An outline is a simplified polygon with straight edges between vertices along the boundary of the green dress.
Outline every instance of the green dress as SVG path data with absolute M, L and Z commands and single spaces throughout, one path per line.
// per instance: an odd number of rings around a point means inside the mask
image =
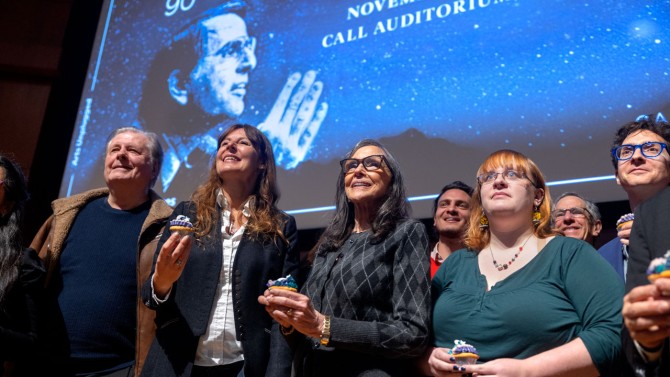
M 502 358 L 523 359 L 565 344 L 578 337 L 582 339 L 595 365 L 602 375 L 608 375 L 619 357 L 623 285 L 611 266 L 588 244 L 583 241 L 559 236 L 551 240 L 538 255 L 526 265 L 495 285 L 488 292 L 486 278 L 480 273 L 477 254 L 463 249 L 453 254 L 444 262 L 432 281 L 434 346 L 452 348 L 454 339 L 464 340 L 477 348 L 481 362 Z

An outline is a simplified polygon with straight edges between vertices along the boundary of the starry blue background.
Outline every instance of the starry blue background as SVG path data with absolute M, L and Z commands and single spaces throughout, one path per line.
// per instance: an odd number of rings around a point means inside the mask
M 670 2 L 574 1 L 508 1 L 477 8 L 442 18 L 373 36 L 372 32 L 377 22 L 447 3 L 443 1 L 421 1 L 346 21 L 348 7 L 362 2 L 342 2 L 338 5 L 304 7 L 304 2 L 289 1 L 271 10 L 271 14 L 281 14 L 282 9 L 299 9 L 287 24 L 285 17 L 278 17 L 259 27 L 268 48 L 278 42 L 283 48 L 267 52 L 271 58 L 260 61 L 258 69 L 278 73 L 261 78 L 254 77 L 254 85 L 274 88 L 264 93 L 275 93 L 280 89 L 273 76 L 286 76 L 293 70 L 320 69 L 319 77 L 325 84 L 324 99 L 332 106 L 312 152 L 312 158 L 325 159 L 338 157 L 363 137 L 380 137 L 396 135 L 413 126 L 429 137 L 444 138 L 457 143 L 479 146 L 501 141 L 510 147 L 555 145 L 566 148 L 598 138 L 612 138 L 612 128 L 632 119 L 640 113 L 657 111 L 670 104 L 670 28 L 664 27 L 670 19 Z M 369 33 L 367 38 L 328 48 L 321 47 L 322 37 L 338 31 L 342 32 L 362 26 Z M 249 103 L 271 103 L 272 97 L 250 89 Z M 259 118 L 268 107 L 257 106 Z
M 595 174 L 612 174 L 606 152 L 616 127 L 642 114 L 670 108 L 670 1 L 530 1 L 466 0 L 466 12 L 454 12 L 453 1 L 435 0 L 416 1 L 390 8 L 387 0 L 383 10 L 347 20 L 349 7 L 363 6 L 367 1 L 331 1 L 293 0 L 271 1 L 251 0 L 247 20 L 250 33 L 258 38 L 258 66 L 251 74 L 242 121 L 257 124 L 264 120 L 289 74 L 316 68 L 325 87 L 321 98 L 330 108 L 306 162 L 289 174 L 293 179 L 302 172 L 311 174 L 314 165 L 331 166 L 361 138 L 392 138 L 411 130 L 422 137 L 488 153 L 502 147 L 516 149 L 535 157 L 544 167 L 545 153 L 572 155 L 595 149 L 603 163 L 583 167 L 575 163 L 567 174 L 558 167 L 548 167 L 544 172 L 559 178 L 582 177 Z M 194 13 L 181 12 L 166 18 L 164 1 L 118 1 L 104 8 L 100 18 L 99 39 L 93 53 L 61 191 L 61 196 L 101 185 L 98 162 L 107 134 L 118 126 L 135 124 L 143 80 L 154 55 Z M 449 4 L 450 15 L 423 22 L 373 35 L 377 22 L 387 23 L 404 14 L 412 13 Z M 324 36 L 353 29 L 355 34 L 362 26 L 368 37 L 330 47 L 322 46 Z M 86 133 L 81 132 L 87 100 L 91 101 Z M 205 8 L 219 2 L 211 0 L 196 0 L 195 7 Z M 408 165 L 406 169 L 429 169 L 439 165 Z M 76 167 L 72 163 L 78 139 L 81 143 Z M 330 190 L 324 190 L 330 203 Z

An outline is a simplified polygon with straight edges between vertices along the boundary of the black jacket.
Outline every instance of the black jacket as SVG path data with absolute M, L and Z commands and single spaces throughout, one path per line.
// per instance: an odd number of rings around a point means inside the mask
M 635 213 L 635 219 L 631 233 L 629 253 L 630 257 L 627 274 L 626 285 L 627 292 L 637 286 L 649 284 L 646 274 L 646 270 L 651 260 L 658 257 L 662 257 L 670 248 L 670 234 L 667 219 L 670 212 L 670 186 L 652 198 L 639 205 Z M 670 376 L 670 340 L 666 338 L 662 358 L 654 363 L 645 363 L 644 359 L 639 355 L 627 330 L 622 331 L 623 351 L 626 357 L 626 364 L 622 376 Z
M 294 218 L 286 214 L 283 230 L 285 236 L 289 241 L 288 245 L 280 239 L 252 240 L 246 232 L 240 241 L 233 264 L 233 305 L 237 338 L 242 344 L 245 361 L 244 368 L 245 377 L 268 376 L 290 376 L 292 353 L 279 330 L 279 325 L 274 322 L 257 299 L 265 291 L 267 281 L 291 274 L 297 276 L 299 264 L 299 254 L 294 247 L 297 241 L 297 232 Z M 168 299 L 165 303 L 157 305 L 151 297 L 150 277 L 142 288 L 142 298 L 146 305 L 156 310 L 156 337 L 151 347 L 142 372 L 142 376 L 190 376 L 199 338 L 206 332 L 219 278 L 222 262 L 221 215 L 208 236 L 194 242 L 180 279 L 174 284 Z M 183 214 L 195 220 L 195 206 L 189 202 L 182 202 L 177 206 L 170 218 Z M 166 230 L 157 248 L 153 269 L 159 249 L 171 234 Z

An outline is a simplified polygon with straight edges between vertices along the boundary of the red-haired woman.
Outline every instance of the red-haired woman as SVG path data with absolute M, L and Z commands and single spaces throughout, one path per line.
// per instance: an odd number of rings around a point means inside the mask
M 422 364 L 424 374 L 439 376 L 455 374 L 474 373 L 479 376 L 548 376 L 559 375 L 582 376 L 610 375 L 620 352 L 621 311 L 623 287 L 615 272 L 590 245 L 580 240 L 555 235 L 551 229 L 549 190 L 542 174 L 534 162 L 520 153 L 502 149 L 490 155 L 479 168 L 477 174 L 478 184 L 472 197 L 470 223 L 466 238 L 467 248 L 451 255 L 438 271 L 432 283 L 434 305 L 433 312 L 434 348 L 426 355 L 426 362 Z M 467 341 L 478 350 L 481 364 L 460 366 L 449 352 L 456 339 Z

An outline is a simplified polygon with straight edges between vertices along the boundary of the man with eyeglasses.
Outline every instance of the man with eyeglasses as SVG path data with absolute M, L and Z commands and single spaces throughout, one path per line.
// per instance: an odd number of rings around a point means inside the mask
M 173 205 L 179 200 L 186 200 L 194 189 L 193 182 L 200 182 L 204 179 L 217 148 L 216 142 L 219 134 L 240 117 L 245 109 L 245 101 L 250 75 L 257 65 L 256 52 L 257 39 L 249 35 L 245 18 L 248 5 L 242 0 L 223 1 L 199 0 L 183 4 L 171 17 L 186 19 L 185 25 L 156 56 L 150 67 L 139 106 L 139 117 L 145 127 L 160 134 L 165 147 L 165 161 L 159 182 L 160 188 L 166 201 Z M 272 142 L 277 165 L 287 169 L 293 168 L 303 161 L 327 113 L 327 104 L 318 102 L 324 85 L 316 79 L 316 71 L 311 70 L 302 75 L 296 72 L 290 75 L 265 121 L 258 126 Z
M 624 298 L 623 315 L 626 331 L 622 332 L 623 350 L 627 362 L 621 375 L 630 376 L 670 376 L 670 358 L 668 340 L 670 332 L 670 279 L 658 279 L 655 284 L 649 284 L 646 277 L 646 270 L 651 259 L 662 256 L 670 247 L 670 229 L 667 224 L 668 209 L 667 189 L 670 184 L 670 155 L 667 148 L 670 142 L 670 125 L 661 113 L 653 115 L 644 115 L 623 126 L 617 131 L 612 150 L 612 157 L 617 183 L 626 191 L 631 209 L 635 214 L 633 224 L 620 229 L 616 238 L 598 250 L 614 267 L 626 281 L 627 294 Z M 665 198 L 653 198 L 663 190 Z M 653 235 L 645 232 L 651 228 L 656 230 Z
M 633 213 L 639 204 L 652 197 L 670 184 L 670 156 L 667 149 L 670 138 L 670 127 L 661 113 L 654 116 L 643 115 L 619 128 L 617 131 L 611 152 L 617 184 L 623 188 L 627 195 L 631 210 Z M 601 247 L 598 251 L 614 268 L 625 282 L 629 255 L 628 246 L 632 222 L 626 222 L 623 226 L 617 228 L 617 237 Z M 633 215 L 624 215 L 626 219 Z
M 601 216 L 597 206 L 591 201 L 574 192 L 567 192 L 562 194 L 556 199 L 552 216 L 552 220 L 555 227 L 566 236 L 583 240 L 593 245 L 602 228 Z
M 455 181 L 444 186 L 435 200 L 433 208 L 434 220 L 433 225 L 438 238 L 437 242 L 431 252 L 431 277 L 433 277 L 443 262 L 455 251 L 465 247 L 464 238 L 469 222 L 470 210 L 470 202 L 473 191 L 472 187 L 460 181 Z

